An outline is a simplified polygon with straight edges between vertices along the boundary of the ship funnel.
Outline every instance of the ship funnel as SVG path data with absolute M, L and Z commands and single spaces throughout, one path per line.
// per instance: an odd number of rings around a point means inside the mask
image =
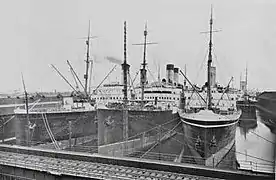
M 167 82 L 169 84 L 173 84 L 174 72 L 174 65 L 172 64 L 167 64 L 166 68 Z
M 174 71 L 174 84 L 177 85 L 178 85 L 179 81 L 179 68 L 176 68 L 175 66 Z

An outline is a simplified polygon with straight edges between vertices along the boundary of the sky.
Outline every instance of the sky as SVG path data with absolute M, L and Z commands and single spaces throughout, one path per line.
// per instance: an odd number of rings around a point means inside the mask
M 214 34 L 213 42 L 214 48 L 214 57 L 213 62 L 217 69 L 217 81 L 221 84 L 226 85 L 233 75 L 234 79 L 233 85 L 238 87 L 241 72 L 244 79 L 246 63 L 248 67 L 248 87 L 263 90 L 276 90 L 275 72 L 276 62 L 276 1 L 270 0 L 233 0 L 229 1 L 223 0 L 153 0 L 149 1 L 145 0 L 65 0 L 13 0 L 7 1 L 1 0 L 0 5 L 0 20 L 1 24 L 0 33 L 0 79 L 1 83 L 0 92 L 11 92 L 15 90 L 22 90 L 21 73 L 23 74 L 25 83 L 28 91 L 67 91 L 71 89 L 54 70 L 50 65 L 54 64 L 74 86 L 74 81 L 65 60 L 70 61 L 81 80 L 85 71 L 85 66 L 84 62 L 86 49 L 84 36 L 87 37 L 89 20 L 91 25 L 91 35 L 99 37 L 91 41 L 91 53 L 93 61 L 92 78 L 92 85 L 97 86 L 105 77 L 115 64 L 103 57 L 108 56 L 123 60 L 123 22 L 127 20 L 127 40 L 128 60 L 132 77 L 139 70 L 143 55 L 143 47 L 131 44 L 143 42 L 143 30 L 146 22 L 148 27 L 148 41 L 159 43 L 147 47 L 148 77 L 149 81 L 157 80 L 158 70 L 160 64 L 161 77 L 165 77 L 165 64 L 171 63 L 183 70 L 186 63 L 188 78 L 194 83 L 203 84 L 206 78 L 206 68 L 207 63 L 206 54 L 208 47 L 209 36 L 200 32 L 208 31 L 211 5 L 213 6 L 214 24 L 214 30 L 222 30 Z M 116 68 L 106 80 L 106 83 L 121 80 L 121 67 L 118 63 Z

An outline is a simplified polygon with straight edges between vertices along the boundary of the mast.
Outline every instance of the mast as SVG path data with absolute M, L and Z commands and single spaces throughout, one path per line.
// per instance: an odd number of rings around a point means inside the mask
M 158 83 L 160 83 L 161 82 L 160 77 L 160 63 L 158 63 Z
M 128 100 L 127 93 L 128 79 L 127 79 L 129 68 L 129 64 L 127 64 L 127 45 L 126 38 L 127 40 L 126 35 L 127 34 L 126 30 L 127 32 L 126 27 L 126 20 L 124 23 L 124 63 L 122 64 L 123 74 L 123 79 L 124 87 L 123 91 L 124 95 L 124 103 L 126 104 Z
M 207 79 L 207 95 L 208 101 L 207 105 L 209 110 L 211 110 L 212 106 L 211 101 L 212 97 L 211 96 L 211 72 L 212 56 L 212 27 L 213 23 L 212 12 L 212 8 L 211 6 L 211 10 L 210 27 L 210 33 L 209 50 L 208 58 Z
M 247 85 L 248 81 L 248 75 L 247 62 L 246 65 L 246 77 L 245 82 L 246 80 L 245 85 L 245 94 L 247 94 L 247 87 L 248 83 Z
M 88 34 L 86 42 L 87 47 L 86 58 L 85 63 L 86 61 L 86 72 L 84 76 L 85 82 L 84 92 L 87 98 L 88 98 L 88 90 L 87 92 L 88 84 L 88 79 L 89 63 L 90 63 L 89 59 L 89 55 L 90 41 L 90 22 L 89 20 L 89 25 Z
M 144 89 L 146 82 L 147 78 L 146 73 L 147 72 L 146 69 L 146 51 L 147 39 L 146 41 L 147 35 L 147 23 L 145 24 L 144 37 L 144 49 L 143 60 L 141 72 L 141 92 L 142 90 L 141 95 L 141 99 L 143 102 L 144 98 Z
M 159 44 L 157 43 L 151 42 L 147 42 L 147 33 L 148 35 L 147 27 L 147 23 L 145 24 L 144 37 L 144 43 L 134 44 L 132 45 L 143 45 L 144 48 L 143 57 L 142 69 L 140 69 L 140 77 L 141 93 L 141 101 L 144 101 L 144 91 L 145 85 L 147 81 L 147 75 L 146 64 L 147 66 L 146 59 L 146 46 L 152 44 Z
M 186 77 L 187 75 L 186 63 L 184 67 L 184 73 Z M 186 78 L 184 78 L 184 90 L 186 90 Z
M 25 102 L 26 110 L 27 120 L 27 124 L 25 128 L 27 129 L 25 129 L 26 131 L 27 141 L 26 143 L 28 147 L 29 145 L 30 136 L 30 132 L 29 125 L 30 125 L 29 114 L 28 99 L 28 95 L 26 89 L 24 81 L 23 74 L 21 74 L 22 78 L 22 82 L 25 96 Z
M 240 90 L 242 90 L 242 73 L 240 73 Z

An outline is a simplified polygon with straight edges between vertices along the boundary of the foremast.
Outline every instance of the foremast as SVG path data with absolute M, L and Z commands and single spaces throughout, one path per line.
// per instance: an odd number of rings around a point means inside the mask
M 123 80 L 124 86 L 123 90 L 124 98 L 123 96 L 124 104 L 126 105 L 128 101 L 127 91 L 128 81 L 127 77 L 129 72 L 129 68 L 130 66 L 131 65 L 127 64 L 127 41 L 126 43 L 127 37 L 126 38 L 127 33 L 126 26 L 126 21 L 124 21 L 124 63 L 122 64 L 123 74 Z
M 89 67 L 90 59 L 89 61 L 90 55 L 90 22 L 89 20 L 89 25 L 88 34 L 86 42 L 87 47 L 86 58 L 85 63 L 86 61 L 86 71 L 84 75 L 85 83 L 84 92 L 87 99 L 89 97 L 87 89 L 88 89 L 88 77 Z
M 211 86 L 211 73 L 212 57 L 212 28 L 213 24 L 212 11 L 212 6 L 211 8 L 211 13 L 210 24 L 210 28 L 209 35 L 210 33 L 209 48 L 208 60 L 207 69 L 207 107 L 210 111 L 212 108 L 212 104 L 211 100 L 212 102 Z

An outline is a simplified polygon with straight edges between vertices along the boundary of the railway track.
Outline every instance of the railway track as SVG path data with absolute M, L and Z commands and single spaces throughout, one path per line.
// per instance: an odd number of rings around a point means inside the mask
M 138 168 L 129 167 L 114 165 L 97 163 L 81 161 L 72 160 L 31 155 L 23 154 L 8 152 L 1 152 L 0 157 L 0 164 L 5 165 L 34 170 L 39 171 L 45 171 L 52 174 L 61 175 L 71 175 L 79 177 L 88 177 L 97 179 L 122 180 L 134 180 L 138 179 L 153 180 L 198 180 L 204 179 L 205 180 L 216 179 L 206 177 L 175 173 L 153 170 Z

